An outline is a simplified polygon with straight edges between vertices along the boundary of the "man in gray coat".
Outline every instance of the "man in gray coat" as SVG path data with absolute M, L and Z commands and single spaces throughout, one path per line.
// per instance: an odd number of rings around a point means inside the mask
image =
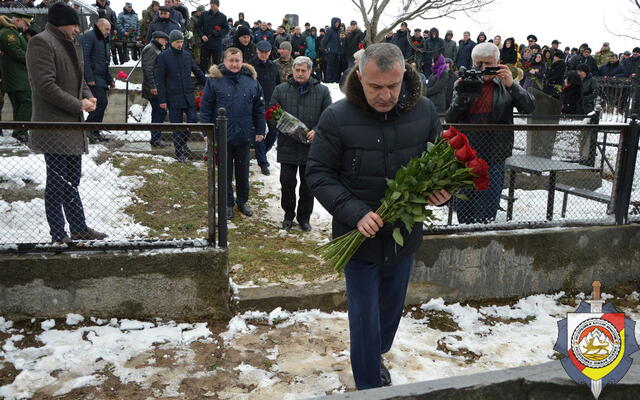
M 56 3 L 49 9 L 48 22 L 43 32 L 33 37 L 29 42 L 26 56 L 26 60 L 33 97 L 32 121 L 57 122 L 80 122 L 84 121 L 83 112 L 93 112 L 96 108 L 96 99 L 85 82 L 82 51 L 75 39 L 79 32 L 79 18 L 75 10 L 63 3 Z M 64 244 L 74 240 L 101 240 L 108 236 L 86 226 L 84 211 L 78 190 L 81 176 L 82 154 L 88 152 L 88 141 L 84 132 L 75 130 L 31 130 L 28 144 L 35 153 L 44 153 L 47 175 L 44 199 L 46 216 L 49 224 L 52 241 L 58 244 Z M 65 231 L 65 215 L 70 227 L 71 239 Z
M 285 213 L 282 228 L 288 231 L 292 228 L 294 216 L 296 217 L 301 229 L 306 232 L 311 231 L 310 218 L 313 210 L 314 198 L 306 182 L 305 174 L 306 166 L 310 145 L 315 136 L 317 124 L 323 111 L 329 107 L 332 102 L 329 90 L 316 79 L 311 77 L 313 66 L 311 59 L 305 56 L 298 56 L 293 63 L 293 75 L 288 81 L 277 86 L 270 100 L 270 105 L 280 104 L 283 110 L 291 114 L 305 124 L 309 129 L 304 143 L 283 133 L 278 135 L 277 161 L 281 164 L 280 176 L 281 190 L 281 205 Z M 296 191 L 297 181 L 296 174 L 300 175 L 300 183 L 299 196 L 296 215 Z
M 141 58 L 143 74 L 142 91 L 143 89 L 143 98 L 147 99 L 152 108 L 151 123 L 163 123 L 166 117 L 167 111 L 160 107 L 158 99 L 158 91 L 155 78 L 156 62 L 158 56 L 167 45 L 169 41 L 169 35 L 162 31 L 155 31 L 152 35 L 152 41 L 144 47 Z M 152 131 L 150 143 L 152 147 L 165 147 L 168 145 L 162 141 L 160 131 Z

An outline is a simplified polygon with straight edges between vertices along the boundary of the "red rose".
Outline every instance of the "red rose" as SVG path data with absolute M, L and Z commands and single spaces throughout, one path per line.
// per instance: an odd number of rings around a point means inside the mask
M 466 163 L 476 158 L 476 153 L 467 143 L 463 146 L 455 151 L 455 157 L 461 162 Z
M 459 133 L 453 126 L 446 130 L 441 133 L 441 137 L 446 140 L 449 140 L 456 136 Z
M 485 160 L 484 160 L 480 158 L 475 158 L 467 163 L 466 166 L 467 168 L 471 168 L 471 173 L 477 177 L 480 177 L 487 176 L 488 172 L 488 166 Z
M 455 136 L 449 140 L 449 144 L 452 148 L 456 150 L 461 148 L 464 146 L 469 144 L 468 138 L 464 135 L 464 134 L 460 133 Z
M 488 176 L 484 176 L 474 179 L 474 188 L 477 190 L 485 190 L 489 188 L 490 181 Z
M 221 31 L 221 27 L 219 26 L 215 26 L 215 30 L 217 31 Z
M 358 48 L 359 50 L 364 49 L 364 45 L 363 43 L 359 43 Z

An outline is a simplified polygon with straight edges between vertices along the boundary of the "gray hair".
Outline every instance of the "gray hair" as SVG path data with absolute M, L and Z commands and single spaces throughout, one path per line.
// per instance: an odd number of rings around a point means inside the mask
M 104 18 L 101 18 L 96 21 L 96 24 L 98 27 L 111 26 L 111 24 L 109 20 Z
M 304 56 L 300 56 L 296 58 L 295 58 L 293 62 L 293 68 L 297 65 L 306 65 L 310 71 L 313 67 L 313 63 L 312 60 L 308 57 Z
M 363 75 L 367 63 L 370 59 L 375 61 L 378 68 L 383 72 L 390 71 L 396 64 L 400 64 L 403 70 L 405 69 L 405 62 L 404 57 L 400 49 L 397 45 L 389 43 L 376 43 L 367 47 L 361 57 L 359 63 L 360 74 Z
M 364 53 L 365 53 L 365 50 L 363 49 L 359 49 L 361 50 L 356 51 L 353 56 L 355 61 L 355 62 L 359 63 L 359 61 Z
M 492 43 L 487 42 L 478 44 L 474 47 L 472 51 L 471 57 L 474 62 L 476 58 L 486 58 L 490 57 L 494 58 L 498 63 L 500 59 L 500 50 L 496 45 Z

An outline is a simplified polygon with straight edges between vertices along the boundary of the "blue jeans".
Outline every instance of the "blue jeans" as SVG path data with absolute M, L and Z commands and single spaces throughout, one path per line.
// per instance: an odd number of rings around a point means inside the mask
M 346 286 L 348 301 L 348 313 L 350 333 L 350 353 L 353 376 L 358 390 L 382 387 L 380 372 L 381 362 L 381 355 L 389 351 L 392 345 L 402 314 L 409 280 L 414 260 L 413 255 L 389 264 L 381 265 L 369 262 L 357 260 L 350 260 L 345 267 Z
M 161 108 L 160 109 L 158 97 L 150 99 L 149 98 L 149 102 L 152 108 L 151 123 L 164 123 L 168 111 Z M 161 131 L 151 131 L 151 143 L 155 143 L 161 140 Z
M 504 162 L 489 163 L 489 172 L 490 184 L 488 189 L 483 191 L 475 190 L 463 190 L 460 192 L 468 197 L 468 201 L 458 199 L 454 199 L 454 209 L 456 210 L 459 223 L 466 224 L 489 223 L 495 220 L 499 204 L 504 182 Z
M 269 131 L 262 142 L 254 142 L 255 157 L 257 161 L 260 166 L 268 166 L 270 165 L 267 159 L 267 152 L 272 148 L 275 143 L 277 138 L 278 132 L 272 124 L 268 123 L 269 127 Z
M 64 155 L 44 154 L 46 166 L 46 185 L 44 197 L 46 217 L 50 228 L 50 234 L 54 242 L 66 236 L 65 227 L 65 215 L 69 225 L 70 231 L 74 233 L 83 232 L 87 230 L 82 202 L 79 193 L 78 188 L 82 173 L 82 155 Z
M 190 150 L 187 145 L 189 137 L 189 132 L 185 131 L 173 131 L 173 141 L 175 149 L 175 154 L 178 159 L 189 156 Z M 170 123 L 184 123 L 184 114 L 187 114 L 187 123 L 197 123 L 198 121 L 197 115 L 195 107 L 184 108 L 186 109 L 169 108 Z

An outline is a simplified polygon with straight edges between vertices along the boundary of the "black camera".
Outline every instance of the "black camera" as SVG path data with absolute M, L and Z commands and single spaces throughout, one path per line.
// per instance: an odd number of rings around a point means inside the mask
M 484 81 L 483 78 L 484 75 L 497 75 L 501 67 L 496 66 L 494 67 L 486 67 L 484 70 L 468 69 L 464 67 L 460 67 L 459 71 L 459 75 L 462 79 L 458 84 L 456 88 L 459 96 L 470 98 L 479 98 L 482 94 L 482 89 Z

